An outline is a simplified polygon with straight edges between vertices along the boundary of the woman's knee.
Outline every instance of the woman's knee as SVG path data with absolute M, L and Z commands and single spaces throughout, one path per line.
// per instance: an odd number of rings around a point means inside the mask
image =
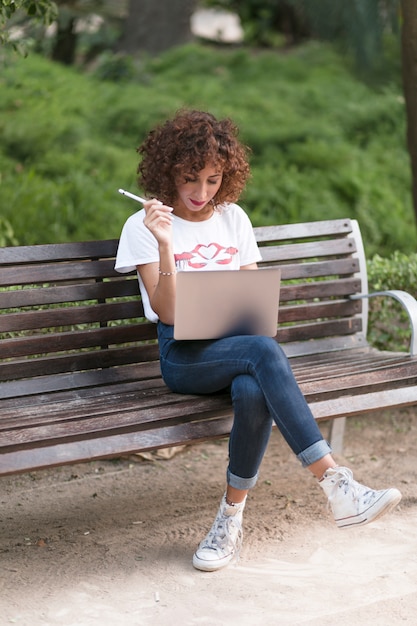
M 249 374 L 241 374 L 233 379 L 231 387 L 231 392 L 233 403 L 237 402 L 241 403 L 245 406 L 248 404 L 264 404 L 264 395 L 255 378 Z
M 274 338 L 262 336 L 254 337 L 254 342 L 251 348 L 251 353 L 257 364 L 271 368 L 290 372 L 291 370 L 288 359 L 280 345 L 276 342 Z

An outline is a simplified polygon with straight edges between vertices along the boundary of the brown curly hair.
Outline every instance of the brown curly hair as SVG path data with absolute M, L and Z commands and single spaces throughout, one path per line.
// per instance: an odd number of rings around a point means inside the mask
M 220 166 L 223 172 L 222 184 L 212 202 L 215 206 L 228 202 L 237 201 L 250 175 L 248 160 L 249 149 L 238 140 L 238 127 L 228 118 L 219 121 L 211 114 L 203 111 L 182 109 L 176 113 L 174 117 L 150 132 L 137 151 L 142 157 L 138 167 L 138 183 L 147 195 L 155 197 L 169 205 L 173 204 L 177 198 L 177 182 L 186 174 L 196 174 L 209 165 Z

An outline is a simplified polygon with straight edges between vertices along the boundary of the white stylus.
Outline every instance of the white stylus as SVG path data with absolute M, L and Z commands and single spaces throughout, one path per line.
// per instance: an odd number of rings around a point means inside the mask
M 139 196 L 133 194 L 129 192 L 122 189 L 119 189 L 118 192 L 138 202 L 142 203 L 142 204 L 146 202 L 147 200 Z

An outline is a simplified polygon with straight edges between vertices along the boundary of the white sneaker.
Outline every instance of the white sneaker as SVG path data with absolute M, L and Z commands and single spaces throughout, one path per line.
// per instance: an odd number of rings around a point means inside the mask
M 327 495 L 337 526 L 341 528 L 366 524 L 375 520 L 395 507 L 401 501 L 401 494 L 398 489 L 392 488 L 376 491 L 361 484 L 354 480 L 350 469 L 344 467 L 328 468 L 319 484 Z
M 238 556 L 243 537 L 242 520 L 246 499 L 242 503 L 230 505 L 226 502 L 226 496 L 224 494 L 215 520 L 208 534 L 205 538 L 199 545 L 193 557 L 193 566 L 197 569 L 204 571 L 214 571 L 228 565 L 233 560 L 234 556 Z

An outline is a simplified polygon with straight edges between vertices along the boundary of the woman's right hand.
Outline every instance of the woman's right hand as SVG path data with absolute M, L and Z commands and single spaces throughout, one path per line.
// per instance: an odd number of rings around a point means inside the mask
M 173 208 L 163 204 L 159 201 L 155 199 L 152 199 L 143 204 L 146 214 L 144 221 L 145 225 L 155 237 L 159 244 L 172 244 L 172 214 Z

